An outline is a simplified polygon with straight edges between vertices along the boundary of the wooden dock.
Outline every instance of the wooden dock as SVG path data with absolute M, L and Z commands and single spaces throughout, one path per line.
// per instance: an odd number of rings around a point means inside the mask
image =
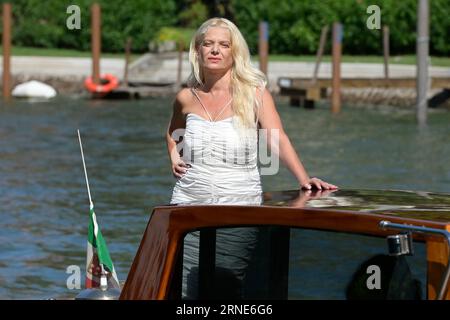
M 294 106 L 303 106 L 307 108 L 314 107 L 315 102 L 326 97 L 327 89 L 332 87 L 332 78 L 322 78 L 315 81 L 309 78 L 280 77 L 277 82 L 280 89 L 280 95 L 286 96 L 290 96 L 290 104 Z M 388 79 L 382 78 L 341 78 L 341 88 L 416 88 L 416 78 L 392 78 Z M 439 100 L 441 104 L 442 96 L 446 99 L 450 98 L 450 78 L 438 77 L 430 77 L 430 88 L 435 89 L 443 89 L 439 94 L 440 98 Z M 429 99 L 432 101 L 437 100 L 433 98 Z

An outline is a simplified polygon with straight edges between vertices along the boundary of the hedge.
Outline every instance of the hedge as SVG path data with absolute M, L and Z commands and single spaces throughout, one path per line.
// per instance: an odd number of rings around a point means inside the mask
M 261 19 L 269 22 L 270 52 L 274 54 L 312 54 L 316 52 L 322 26 L 338 21 L 344 24 L 343 50 L 345 54 L 382 55 L 382 30 L 369 30 L 366 26 L 366 21 L 369 16 L 366 12 L 368 5 L 377 4 L 381 9 L 381 23 L 390 26 L 390 47 L 392 55 L 415 52 L 416 40 L 416 22 L 417 0 L 257 0 L 202 0 L 110 0 L 72 0 L 14 0 L 13 5 L 13 40 L 15 45 L 36 47 L 77 49 L 85 51 L 90 49 L 90 6 L 92 2 L 99 2 L 102 7 L 102 51 L 107 52 L 123 52 L 125 39 L 129 36 L 133 38 L 132 50 L 136 52 L 143 52 L 147 50 L 149 41 L 160 37 L 162 27 L 184 27 L 195 28 L 205 16 L 211 15 L 214 5 L 227 10 L 214 10 L 214 12 L 227 12 L 240 28 L 247 40 L 253 53 L 257 53 L 258 23 Z M 450 0 L 430 0 L 430 51 L 432 55 L 448 56 L 450 52 Z M 67 14 L 66 8 L 74 3 L 81 8 L 81 30 L 67 30 L 66 25 Z M 330 52 L 330 40 L 326 51 Z

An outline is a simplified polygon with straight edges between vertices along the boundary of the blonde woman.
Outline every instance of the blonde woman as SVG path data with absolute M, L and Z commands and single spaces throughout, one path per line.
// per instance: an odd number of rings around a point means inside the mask
M 334 189 L 338 187 L 318 179 L 309 177 L 283 129 L 282 124 L 269 91 L 264 89 L 266 82 L 265 75 L 251 65 L 248 47 L 241 33 L 233 23 L 223 18 L 214 18 L 205 22 L 197 31 L 191 42 L 189 55 L 192 71 L 188 82 L 189 88 L 183 89 L 177 94 L 167 134 L 167 143 L 173 174 L 178 180 L 173 191 L 171 203 L 180 203 L 196 201 L 206 201 L 212 203 L 225 203 L 236 195 L 244 195 L 255 196 L 262 193 L 257 164 L 257 128 L 267 129 L 269 142 L 273 137 L 278 136 L 278 145 L 275 151 L 297 180 L 300 188 Z M 177 151 L 177 136 L 184 137 Z M 235 148 L 229 147 L 236 143 Z
M 188 88 L 181 90 L 177 95 L 174 103 L 173 112 L 167 131 L 167 145 L 172 167 L 173 174 L 177 179 L 171 199 L 171 204 L 260 204 L 262 200 L 262 191 L 258 163 L 258 129 L 267 130 L 267 144 L 292 173 L 297 180 L 300 188 L 307 189 L 332 190 L 338 187 L 316 178 L 310 178 L 299 159 L 284 130 L 270 93 L 265 89 L 266 79 L 264 74 L 252 66 L 248 47 L 241 33 L 233 23 L 223 18 L 213 18 L 203 23 L 197 31 L 191 42 L 189 55 L 192 71 L 188 81 Z M 198 233 L 187 236 L 184 242 L 192 245 L 184 252 L 194 252 L 198 244 Z M 249 260 L 245 253 L 240 260 L 229 263 L 244 270 Z M 253 232 L 241 233 L 242 242 L 250 243 L 256 238 Z M 191 296 L 184 288 L 182 293 L 189 297 L 195 296 L 195 292 Z M 218 246 L 220 245 L 220 236 L 216 235 Z

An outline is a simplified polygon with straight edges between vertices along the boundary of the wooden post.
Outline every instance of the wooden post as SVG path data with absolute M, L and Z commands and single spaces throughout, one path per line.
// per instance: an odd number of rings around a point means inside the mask
M 262 72 L 267 76 L 268 68 L 268 58 L 269 42 L 268 44 L 269 36 L 268 23 L 262 20 L 259 24 L 259 67 Z
M 184 44 L 182 40 L 180 40 L 178 44 L 178 61 L 177 76 L 177 80 L 176 82 L 177 88 L 181 88 L 182 78 L 182 70 L 183 56 Z
M 334 113 L 339 113 L 341 108 L 341 94 L 340 90 L 341 84 L 341 76 L 340 65 L 341 61 L 342 45 L 343 29 L 342 24 L 336 22 L 333 24 L 332 57 L 332 111 Z
M 429 42 L 429 7 L 428 0 L 418 0 L 417 13 L 417 39 L 416 41 L 417 45 L 416 49 L 417 61 L 417 77 L 416 86 L 417 96 L 416 105 L 417 103 L 416 112 L 416 118 L 419 125 L 425 125 L 427 121 L 427 106 L 428 76 Z
M 124 86 L 128 86 L 128 70 L 130 55 L 131 49 L 131 45 L 132 39 L 129 37 L 128 36 L 125 46 L 125 64 L 124 71 L 123 84 Z
M 317 81 L 318 73 L 325 45 L 327 37 L 329 27 L 327 25 L 322 28 L 322 30 L 320 38 L 319 46 L 316 57 L 316 62 L 312 80 L 312 83 L 315 83 Z
M 92 79 L 95 84 L 100 84 L 100 64 L 101 42 L 101 9 L 99 3 L 94 3 L 91 7 L 91 37 L 92 59 Z
M 389 57 L 390 53 L 389 42 L 389 27 L 385 25 L 384 27 L 383 25 L 383 43 L 384 63 L 384 72 L 386 82 L 388 79 L 389 81 Z
M 3 18 L 2 16 L 3 23 L 3 34 L 2 38 L 3 58 L 3 99 L 8 100 L 11 95 L 11 77 L 10 68 L 11 46 L 11 3 L 3 3 Z

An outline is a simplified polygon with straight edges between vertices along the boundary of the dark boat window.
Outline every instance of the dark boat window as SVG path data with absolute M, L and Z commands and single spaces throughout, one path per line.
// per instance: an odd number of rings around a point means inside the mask
M 426 251 L 424 243 L 414 242 L 414 256 L 388 257 L 386 239 L 363 235 L 273 226 L 252 227 L 205 229 L 187 234 L 184 240 L 183 252 L 180 252 L 177 271 L 173 279 L 171 297 L 177 299 L 318 299 L 424 299 L 426 295 Z

